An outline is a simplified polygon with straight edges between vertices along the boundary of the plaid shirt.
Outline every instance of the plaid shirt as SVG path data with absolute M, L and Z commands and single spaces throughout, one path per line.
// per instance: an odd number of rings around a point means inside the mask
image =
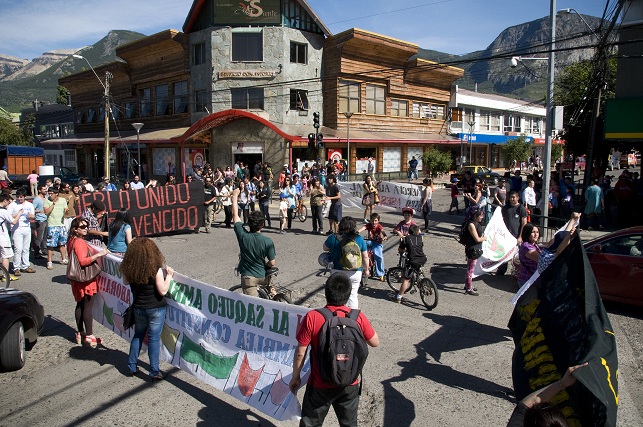
M 82 214 L 82 218 L 88 222 L 88 230 L 102 231 L 101 229 L 101 225 L 98 219 L 91 210 L 90 208 L 86 208 Z M 102 240 L 100 236 L 92 235 L 88 233 L 85 237 L 89 242 L 100 247 L 102 243 Z

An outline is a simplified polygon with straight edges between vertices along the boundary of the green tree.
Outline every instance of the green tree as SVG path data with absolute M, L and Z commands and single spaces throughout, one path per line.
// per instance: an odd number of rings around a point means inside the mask
M 32 145 L 32 138 L 27 135 L 21 130 L 13 123 L 9 120 L 0 117 L 0 145 Z
M 532 144 L 528 142 L 524 134 L 522 134 L 517 138 L 508 140 L 506 144 L 502 146 L 502 154 L 505 161 L 505 164 L 510 165 L 515 159 L 519 162 L 526 161 L 532 154 Z
M 551 166 L 555 165 L 556 161 L 559 160 L 562 155 L 563 151 L 563 145 L 561 144 L 552 144 L 551 151 Z
M 441 151 L 432 147 L 425 151 L 422 156 L 423 164 L 425 168 L 431 171 L 432 178 L 436 176 L 440 173 L 448 173 L 450 169 L 452 162 L 451 158 L 450 153 Z
M 69 101 L 68 100 L 69 90 L 63 86 L 59 85 L 57 85 L 56 103 L 59 104 L 63 105 L 67 105 Z
M 600 163 L 606 163 L 609 151 L 611 145 L 601 143 L 603 132 L 603 105 L 606 99 L 615 97 L 615 81 L 617 62 L 615 56 L 610 56 L 604 61 L 582 61 L 568 66 L 556 77 L 554 101 L 556 105 L 564 105 L 564 129 L 561 136 L 565 141 L 566 152 L 575 155 L 582 155 L 587 153 L 587 148 L 591 133 L 595 131 L 594 159 Z M 596 129 L 592 129 L 591 121 L 595 108 L 595 101 L 598 91 L 598 87 L 603 87 L 601 101 L 599 108 L 601 112 L 598 120 Z

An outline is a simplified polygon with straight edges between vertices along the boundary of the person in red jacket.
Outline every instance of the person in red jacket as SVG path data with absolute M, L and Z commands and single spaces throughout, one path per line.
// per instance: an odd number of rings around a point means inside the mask
M 316 310 L 311 310 L 306 315 L 296 336 L 298 343 L 293 362 L 293 375 L 289 387 L 295 395 L 301 384 L 301 371 L 303 367 L 306 352 L 309 345 L 311 346 L 311 372 L 308 381 L 302 405 L 302 416 L 300 426 L 322 426 L 331 405 L 336 413 L 340 426 L 357 426 L 357 415 L 359 400 L 359 386 L 358 381 L 346 387 L 336 387 L 323 381 L 320 374 L 318 364 L 315 358 L 318 353 L 319 334 L 325 321 L 324 316 Z M 343 272 L 336 272 L 330 276 L 325 285 L 326 308 L 340 316 L 346 317 L 351 310 L 345 305 L 351 293 L 351 281 Z M 360 312 L 357 322 L 361 329 L 367 344 L 372 347 L 377 347 L 379 343 L 379 337 L 364 314 Z

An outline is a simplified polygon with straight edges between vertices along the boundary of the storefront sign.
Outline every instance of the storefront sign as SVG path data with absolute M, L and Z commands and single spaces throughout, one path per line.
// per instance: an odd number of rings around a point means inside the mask
M 214 9 L 214 14 L 217 25 L 230 24 L 266 23 L 267 24 L 281 24 L 281 0 L 236 0 L 234 1 L 221 1 L 215 2 Z
M 241 78 L 268 78 L 276 76 L 276 71 L 272 70 L 224 70 L 218 72 L 218 79 Z
M 236 143 L 232 143 L 232 150 L 233 154 L 263 154 L 263 144 L 256 142 L 238 142 Z

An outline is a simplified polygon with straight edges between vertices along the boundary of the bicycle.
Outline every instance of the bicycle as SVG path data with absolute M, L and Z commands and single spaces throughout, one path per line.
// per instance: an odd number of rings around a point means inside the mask
M 298 199 L 296 207 L 293 211 L 292 213 L 292 217 L 293 219 L 298 218 L 301 222 L 305 222 L 308 214 L 308 212 L 307 208 L 304 203 L 303 198 L 304 197 L 298 197 Z
M 437 287 L 434 281 L 429 277 L 425 277 L 421 267 L 419 268 L 412 267 L 412 276 L 410 280 L 409 288 L 407 289 L 406 294 L 413 294 L 419 290 L 421 300 L 428 310 L 432 310 L 438 305 L 438 298 Z M 404 267 L 394 267 L 389 269 L 386 275 L 387 284 L 393 291 L 398 292 L 403 279 Z
M 284 302 L 290 304 L 292 303 L 291 295 L 292 291 L 289 289 L 272 284 L 272 280 L 277 276 L 279 269 L 275 267 L 266 269 L 266 283 L 257 285 L 257 290 L 260 298 L 280 302 Z M 229 291 L 243 293 L 243 286 L 240 284 L 230 287 Z

